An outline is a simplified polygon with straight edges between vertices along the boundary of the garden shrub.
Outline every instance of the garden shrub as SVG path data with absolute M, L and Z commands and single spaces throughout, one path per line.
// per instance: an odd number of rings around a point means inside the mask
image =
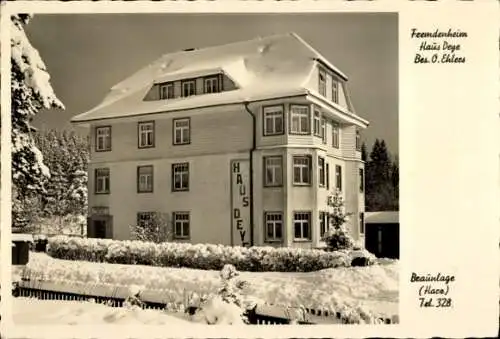
M 352 258 L 346 251 L 333 251 L 329 252 L 313 249 L 261 247 L 243 247 L 206 244 L 172 243 L 158 243 L 138 241 L 124 241 L 105 239 L 79 238 L 64 236 L 57 236 L 49 238 L 48 254 L 57 259 L 80 260 L 121 264 L 135 264 L 165 267 L 182 267 L 209 270 L 220 270 L 227 264 L 233 265 L 237 271 L 262 272 L 266 271 L 287 272 L 307 272 L 330 268 L 350 266 Z

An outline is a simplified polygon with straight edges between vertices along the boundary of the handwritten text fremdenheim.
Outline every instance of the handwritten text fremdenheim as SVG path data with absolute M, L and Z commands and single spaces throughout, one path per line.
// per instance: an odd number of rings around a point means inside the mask
M 414 59 L 414 64 L 461 64 L 466 62 L 466 57 L 462 54 L 463 52 L 462 41 L 468 37 L 468 33 L 457 29 L 455 30 L 450 28 L 447 30 L 442 30 L 436 29 L 433 31 L 420 31 L 416 28 L 412 28 L 410 32 L 410 38 L 418 40 L 416 53 Z

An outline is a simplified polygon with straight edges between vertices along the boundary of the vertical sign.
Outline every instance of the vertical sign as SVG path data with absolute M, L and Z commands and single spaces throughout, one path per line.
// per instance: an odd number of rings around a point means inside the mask
M 231 163 L 231 202 L 232 238 L 232 245 L 249 246 L 250 244 L 250 207 L 249 164 L 249 160 L 233 160 Z

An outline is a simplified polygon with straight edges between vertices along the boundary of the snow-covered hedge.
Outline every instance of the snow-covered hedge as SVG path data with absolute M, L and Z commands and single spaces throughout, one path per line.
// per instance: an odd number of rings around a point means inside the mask
M 262 272 L 266 271 L 287 272 L 310 272 L 328 268 L 347 267 L 351 265 L 351 259 L 348 253 L 342 252 L 327 252 L 320 250 L 314 250 L 294 248 L 254 247 L 249 248 L 207 244 L 165 243 L 156 244 L 151 242 L 131 241 L 122 241 L 105 239 L 79 238 L 63 236 L 56 236 L 49 239 L 48 254 L 54 258 L 72 260 L 80 260 L 121 264 L 137 264 L 164 267 L 182 267 L 209 270 L 221 270 L 225 264 L 232 264 L 238 271 L 253 271 Z

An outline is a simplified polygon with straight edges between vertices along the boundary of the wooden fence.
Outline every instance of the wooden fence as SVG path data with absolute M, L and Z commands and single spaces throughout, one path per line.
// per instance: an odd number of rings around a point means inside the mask
M 112 307 L 122 307 L 129 294 L 129 289 L 125 287 L 118 287 L 107 285 L 75 283 L 58 283 L 46 281 L 30 281 L 18 281 L 13 292 L 14 297 L 32 297 L 44 300 L 87 301 L 92 301 Z M 330 312 L 325 310 L 305 309 L 300 309 L 265 304 L 258 305 L 247 313 L 251 324 L 269 324 L 273 325 L 294 323 L 301 324 L 349 324 L 349 320 L 339 312 Z M 186 300 L 182 302 L 175 301 L 171 294 L 158 290 L 143 290 L 139 296 L 142 303 L 142 308 L 155 310 L 182 309 L 187 313 L 193 314 L 200 305 Z M 397 323 L 397 318 L 380 318 L 382 322 L 388 324 Z

